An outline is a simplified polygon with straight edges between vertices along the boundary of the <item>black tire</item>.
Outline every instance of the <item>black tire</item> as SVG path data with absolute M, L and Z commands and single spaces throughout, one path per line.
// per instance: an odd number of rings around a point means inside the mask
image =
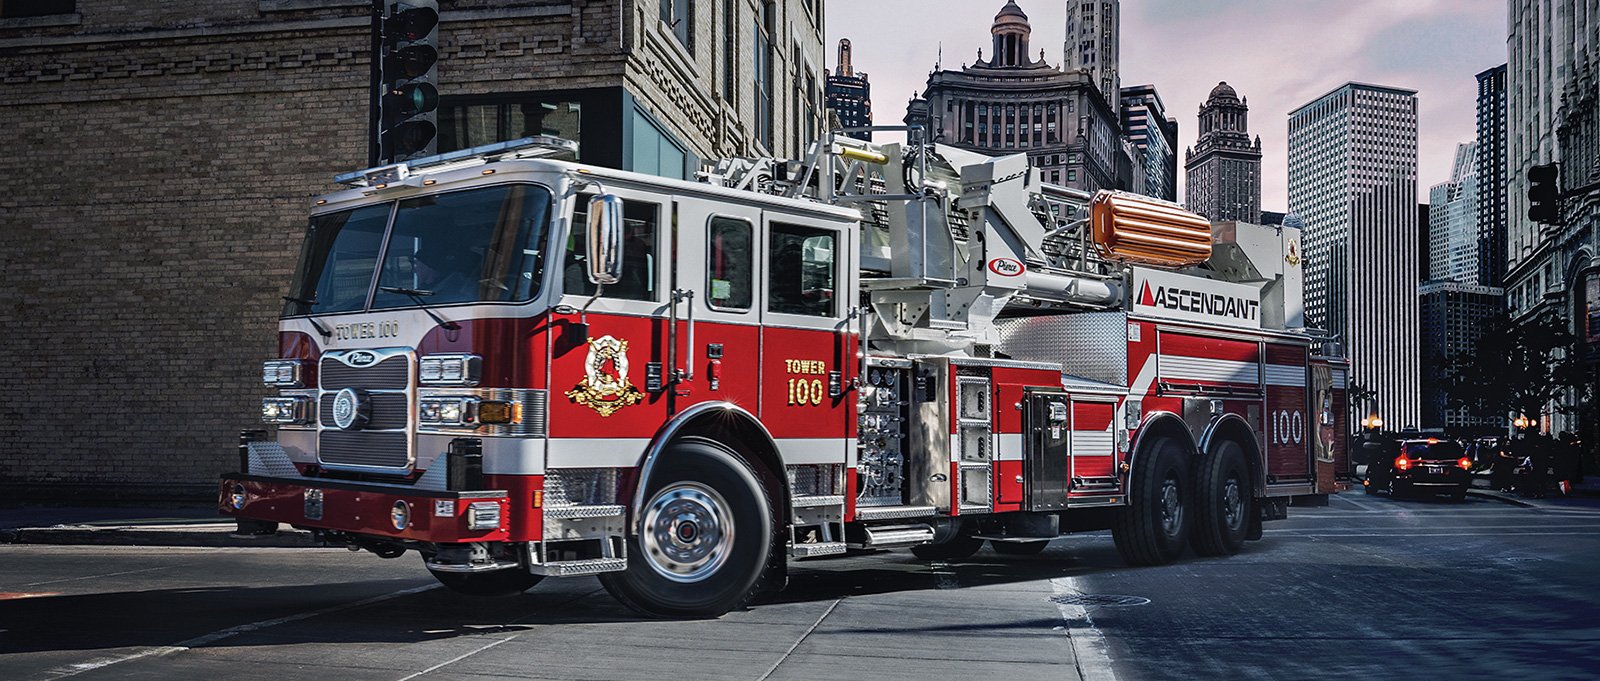
M 942 543 L 934 543 L 918 545 L 911 548 L 911 552 L 918 558 L 924 560 L 943 560 L 948 561 L 963 560 L 972 556 L 982 548 L 984 540 L 970 535 L 964 534 Z
M 1112 530 L 1117 549 L 1127 563 L 1136 566 L 1168 565 L 1182 555 L 1188 539 L 1189 516 L 1187 512 L 1190 478 L 1186 468 L 1181 445 L 1170 439 L 1162 439 L 1138 456 L 1127 506 L 1117 514 Z
M 773 503 L 752 468 L 719 443 L 691 437 L 674 444 L 662 453 L 646 490 L 644 508 L 639 509 L 647 536 L 629 535 L 627 570 L 599 575 L 600 582 L 613 597 L 631 609 L 648 616 L 670 618 L 711 618 L 744 606 L 762 587 L 773 545 Z
M 1255 511 L 1251 482 L 1243 449 L 1237 442 L 1223 440 L 1212 453 L 1199 463 L 1194 486 L 1196 503 L 1191 543 L 1198 554 L 1205 556 L 1220 556 L 1236 554 L 1242 547 L 1249 531 L 1249 518 Z
M 461 573 L 430 570 L 431 574 L 448 589 L 459 594 L 478 597 L 503 597 L 521 593 L 533 587 L 544 578 L 540 575 L 535 575 L 520 569 L 514 568 L 478 573 Z
M 1462 489 L 1451 493 L 1449 497 L 1451 500 L 1458 503 L 1465 502 L 1467 495 L 1467 489 Z
M 1042 539 L 1038 541 L 1022 542 L 1007 542 L 991 541 L 990 546 L 996 554 L 1011 556 L 1031 556 L 1040 554 L 1049 546 L 1050 540 Z

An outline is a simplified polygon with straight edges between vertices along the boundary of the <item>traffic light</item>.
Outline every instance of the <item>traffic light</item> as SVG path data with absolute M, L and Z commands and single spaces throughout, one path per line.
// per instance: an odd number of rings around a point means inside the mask
M 378 103 L 380 109 L 379 124 L 380 157 L 386 164 L 434 154 L 437 135 L 436 116 L 439 97 L 434 81 L 438 55 L 436 45 L 439 17 L 437 0 L 406 0 L 387 4 L 381 23 L 381 54 L 375 55 L 381 64 Z
M 1532 166 L 1528 171 L 1529 185 L 1528 195 L 1529 205 L 1528 216 L 1531 221 L 1548 224 L 1561 224 L 1561 210 L 1559 174 L 1559 164 L 1552 164 Z

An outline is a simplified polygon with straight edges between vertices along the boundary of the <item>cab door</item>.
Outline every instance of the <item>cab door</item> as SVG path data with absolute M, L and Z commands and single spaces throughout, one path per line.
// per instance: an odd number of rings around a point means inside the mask
M 672 387 L 674 410 L 679 411 L 702 401 L 727 401 L 757 413 L 759 397 L 761 331 L 758 286 L 764 264 L 762 257 L 762 213 L 758 207 L 691 197 L 674 199 L 676 258 L 671 296 L 676 329 L 669 373 L 678 379 Z

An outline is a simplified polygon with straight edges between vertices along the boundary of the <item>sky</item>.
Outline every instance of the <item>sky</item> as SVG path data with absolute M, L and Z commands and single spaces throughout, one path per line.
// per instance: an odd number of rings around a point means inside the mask
M 1426 200 L 1429 186 L 1448 181 L 1456 146 L 1476 138 L 1476 73 L 1506 62 L 1506 0 L 1123 0 L 1121 7 L 1121 77 L 1123 85 L 1154 83 L 1170 115 L 1180 122 L 1180 150 L 1194 144 L 1198 108 L 1218 81 L 1228 81 L 1250 104 L 1250 132 L 1261 137 L 1263 147 L 1262 210 L 1287 210 L 1287 113 L 1351 80 L 1417 90 L 1419 99 L 1419 196 Z M 1005 0 L 827 0 L 828 68 L 835 66 L 838 39 L 852 39 L 855 69 L 870 73 L 875 117 L 880 124 L 900 124 L 908 98 L 922 87 L 942 52 L 944 68 L 957 70 L 990 45 L 989 27 Z M 1061 64 L 1067 0 L 1016 0 L 1032 20 L 1031 51 L 1043 49 L 1050 64 Z M 1181 151 L 1178 176 L 1183 182 Z

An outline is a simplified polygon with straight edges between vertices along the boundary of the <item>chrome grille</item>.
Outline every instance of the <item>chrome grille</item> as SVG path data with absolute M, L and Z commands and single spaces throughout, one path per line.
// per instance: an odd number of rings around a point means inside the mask
M 400 354 L 391 356 L 370 366 L 364 367 L 351 367 L 332 357 L 326 357 L 321 361 L 319 374 L 321 386 L 324 390 L 335 391 L 345 388 L 353 388 L 375 390 L 406 390 L 410 383 L 410 358 L 406 355 Z
M 336 351 L 327 353 L 319 364 L 320 387 L 319 414 L 320 425 L 318 457 L 320 462 L 331 467 L 372 468 L 391 469 L 385 472 L 405 472 L 413 465 L 412 408 L 414 393 L 412 386 L 413 355 L 407 347 L 369 350 Z M 361 430 L 346 431 L 335 428 L 333 417 L 333 395 L 346 387 L 365 392 L 370 409 L 369 420 Z M 349 366 L 344 360 L 352 357 L 377 360 L 366 366 Z
M 321 433 L 319 443 L 319 457 L 323 462 L 346 465 L 391 468 L 404 468 L 410 464 L 410 435 L 404 431 L 384 432 L 325 430 Z

